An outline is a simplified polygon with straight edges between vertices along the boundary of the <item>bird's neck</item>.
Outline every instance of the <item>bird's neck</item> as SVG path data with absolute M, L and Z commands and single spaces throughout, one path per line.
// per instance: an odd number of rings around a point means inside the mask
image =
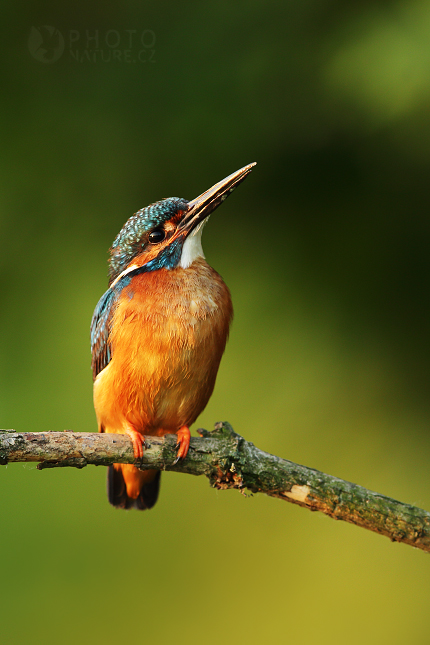
M 185 269 L 191 266 L 192 263 L 198 258 L 204 258 L 204 256 L 201 239 L 203 227 L 206 222 L 205 219 L 185 240 L 182 250 L 179 266 Z

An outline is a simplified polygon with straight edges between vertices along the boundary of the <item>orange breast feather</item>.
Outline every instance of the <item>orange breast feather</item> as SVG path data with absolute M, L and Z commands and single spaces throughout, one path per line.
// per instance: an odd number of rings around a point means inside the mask
M 135 276 L 128 287 L 124 288 L 113 318 L 110 339 L 112 358 L 109 364 L 97 377 L 94 384 L 94 401 L 100 431 L 121 433 L 125 424 L 130 424 L 142 434 L 160 435 L 177 432 L 180 427 L 191 425 L 206 405 L 213 390 L 219 365 L 225 346 L 232 314 L 232 306 L 229 291 L 219 275 L 202 259 L 197 259 L 189 268 L 163 269 Z

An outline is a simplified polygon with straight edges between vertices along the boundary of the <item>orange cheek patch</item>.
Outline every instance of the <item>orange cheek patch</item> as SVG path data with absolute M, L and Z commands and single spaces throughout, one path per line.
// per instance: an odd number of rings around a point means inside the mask
M 171 219 L 167 221 L 165 225 L 166 229 L 167 230 L 171 230 L 171 228 L 176 228 L 177 224 L 181 221 L 186 211 L 178 211 Z
M 142 266 L 146 264 L 153 259 L 159 254 L 161 245 L 155 245 L 151 246 L 134 258 L 130 264 L 130 265 Z

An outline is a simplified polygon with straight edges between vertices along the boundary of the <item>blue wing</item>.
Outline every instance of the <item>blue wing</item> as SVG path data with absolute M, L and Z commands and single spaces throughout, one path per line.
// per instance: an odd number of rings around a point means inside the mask
M 91 343 L 92 361 L 93 379 L 108 365 L 111 359 L 111 349 L 109 339 L 110 326 L 113 313 L 120 291 L 113 289 L 108 289 L 100 299 L 94 311 L 91 326 Z

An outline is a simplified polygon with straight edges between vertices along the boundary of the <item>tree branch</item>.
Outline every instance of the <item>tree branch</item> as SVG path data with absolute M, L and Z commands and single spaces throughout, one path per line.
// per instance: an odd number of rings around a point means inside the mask
M 346 521 L 389 537 L 393 541 L 402 542 L 421 549 L 430 553 L 430 513 L 416 507 L 399 502 L 354 484 L 263 452 L 234 432 L 228 423 L 217 423 L 213 432 L 198 430 L 202 438 L 192 438 L 188 455 L 184 460 L 176 464 L 176 435 L 167 435 L 163 438 L 146 437 L 147 446 L 142 462 L 138 464 L 142 469 L 155 468 L 209 477 L 211 487 L 219 489 L 235 488 L 243 492 L 246 488 L 254 493 L 261 492 L 299 505 L 314 511 L 318 510 L 333 518 Z M 107 466 L 113 463 L 135 463 L 131 441 L 126 435 L 64 432 L 18 433 L 13 430 L 0 430 L 0 463 L 36 461 L 39 469 L 66 466 L 81 468 L 89 464 Z

